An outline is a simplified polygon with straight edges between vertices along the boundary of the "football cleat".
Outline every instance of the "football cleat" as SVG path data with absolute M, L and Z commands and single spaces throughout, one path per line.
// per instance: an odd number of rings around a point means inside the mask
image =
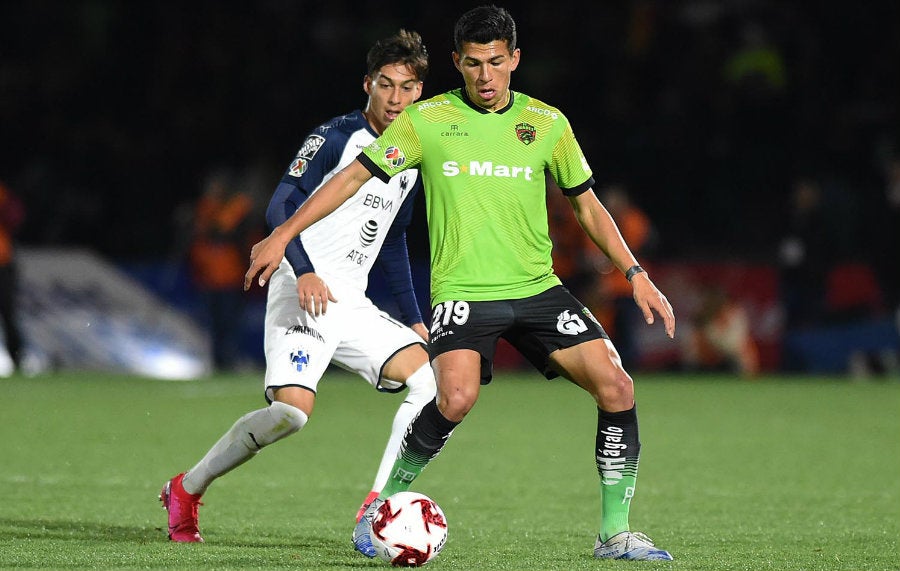
M 599 558 L 634 560 L 673 560 L 672 556 L 666 551 L 655 547 L 653 541 L 643 533 L 626 531 L 615 535 L 604 542 L 598 538 L 594 548 L 594 557 Z
M 375 491 L 371 491 L 368 495 L 363 503 L 360 507 L 356 515 L 355 521 L 358 523 L 366 510 L 373 500 L 374 500 L 378 497 L 379 493 Z
M 204 542 L 199 530 L 198 515 L 201 496 L 189 494 L 182 486 L 183 473 L 176 476 L 166 483 L 161 492 L 159 498 L 168 513 L 168 536 L 170 540 L 177 542 Z
M 385 501 L 379 498 L 375 498 L 368 506 L 359 520 L 354 529 L 352 538 L 355 549 L 367 557 L 372 558 L 376 557 L 376 552 L 371 540 L 371 534 L 372 522 L 378 509 Z

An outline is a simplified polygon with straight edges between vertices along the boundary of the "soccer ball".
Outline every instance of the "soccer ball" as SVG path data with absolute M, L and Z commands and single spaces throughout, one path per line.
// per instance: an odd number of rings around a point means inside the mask
M 375 513 L 371 527 L 371 540 L 378 557 L 394 566 L 417 567 L 424 565 L 438 555 L 444 546 L 447 538 L 448 531 L 446 519 L 440 507 L 431 498 L 419 493 L 406 491 L 397 493 L 387 498 Z

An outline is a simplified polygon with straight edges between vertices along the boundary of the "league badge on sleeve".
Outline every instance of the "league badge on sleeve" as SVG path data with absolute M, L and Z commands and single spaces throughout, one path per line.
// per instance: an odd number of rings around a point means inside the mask
M 295 177 L 300 177 L 305 173 L 308 168 L 309 163 L 314 157 L 325 142 L 325 138 L 316 134 L 311 134 L 306 139 L 289 167 L 288 174 Z
M 385 150 L 384 157 L 391 168 L 397 168 L 403 165 L 406 160 L 404 153 L 397 147 L 391 146 Z
M 308 163 L 307 160 L 298 156 L 292 162 L 289 168 L 288 174 L 295 177 L 301 177 L 306 171 L 308 167 Z

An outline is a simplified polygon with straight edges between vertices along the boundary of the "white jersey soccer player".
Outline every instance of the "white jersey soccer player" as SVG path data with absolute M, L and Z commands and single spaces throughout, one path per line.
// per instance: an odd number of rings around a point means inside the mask
M 381 392 L 397 392 L 409 388 L 393 419 L 391 433 L 372 487 L 357 516 L 376 498 L 387 480 L 406 428 L 426 403 L 433 401 L 437 389 L 425 346 L 428 334 L 422 320 L 413 287 L 406 242 L 406 229 L 412 217 L 413 197 L 421 185 L 418 171 L 411 170 L 387 182 L 375 181 L 365 186 L 341 208 L 289 241 L 280 264 L 269 284 L 265 325 L 265 397 L 270 405 L 242 416 L 193 468 L 167 482 L 159 496 L 169 513 L 169 538 L 177 542 L 200 542 L 198 507 L 204 490 L 217 478 L 252 458 L 260 449 L 304 428 L 312 411 L 318 384 L 330 363 L 356 373 Z M 272 229 L 289 217 L 327 181 L 348 164 L 405 108 L 421 95 L 422 79 L 427 71 L 427 54 L 418 34 L 404 31 L 376 43 L 368 54 L 364 89 L 369 97 L 366 109 L 331 119 L 308 135 L 277 187 L 265 214 Z M 396 319 L 377 307 L 366 295 L 369 273 L 377 263 L 383 271 L 400 313 Z
M 384 272 L 405 325 L 422 322 L 414 293 L 406 250 L 405 229 L 412 217 L 412 197 L 422 185 L 415 169 L 385 183 L 375 180 L 361 187 L 357 194 L 329 216 L 309 228 L 288 245 L 282 265 L 270 280 L 266 321 L 267 397 L 271 399 L 273 388 L 293 384 L 313 390 L 329 362 L 326 356 L 339 366 L 358 373 L 381 390 L 398 390 L 403 385 L 380 378 L 380 369 L 393 354 L 406 346 L 423 342 L 422 338 L 377 308 L 365 295 L 369 274 L 376 260 Z M 267 211 L 267 219 L 271 228 L 281 224 L 320 186 L 353 160 L 375 137 L 361 112 L 357 111 L 328 122 L 309 135 L 279 185 Z M 313 269 L 323 279 L 338 302 L 329 305 L 328 313 L 316 317 L 297 311 L 296 277 Z

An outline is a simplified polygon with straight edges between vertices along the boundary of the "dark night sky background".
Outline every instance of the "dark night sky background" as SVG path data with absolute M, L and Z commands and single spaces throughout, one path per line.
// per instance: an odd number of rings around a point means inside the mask
M 806 175 L 822 182 L 837 242 L 836 256 L 859 256 L 876 236 L 884 189 L 883 162 L 900 143 L 900 3 L 887 1 L 831 3 L 635 0 L 610 2 L 502 2 L 517 19 L 523 60 L 511 86 L 558 107 L 569 117 L 599 183 L 623 181 L 657 226 L 661 239 L 657 255 L 665 258 L 765 260 L 772 257 L 793 181 Z M 479 3 L 370 3 L 339 1 L 175 2 L 58 1 L 4 2 L 0 8 L 0 113 L 4 150 L 0 157 L 0 177 L 25 200 L 29 217 L 20 241 L 34 245 L 87 245 L 117 260 L 150 260 L 168 257 L 177 242 L 176 214 L 199 195 L 205 174 L 223 164 L 243 173 L 258 195 L 262 207 L 308 130 L 322 121 L 363 105 L 364 57 L 370 43 L 403 27 L 420 31 L 430 51 L 432 71 L 425 86 L 425 98 L 461 84 L 450 60 L 452 25 L 459 13 Z

